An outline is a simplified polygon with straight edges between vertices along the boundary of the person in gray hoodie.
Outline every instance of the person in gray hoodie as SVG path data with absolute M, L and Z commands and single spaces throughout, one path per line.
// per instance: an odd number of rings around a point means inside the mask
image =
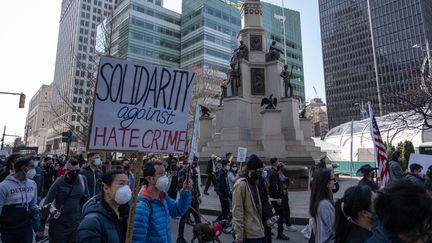
M 65 166 L 65 175 L 58 178 L 50 188 L 44 203 L 44 208 L 49 208 L 49 212 L 51 217 L 49 221 L 49 242 L 64 243 L 75 242 L 76 234 L 76 230 L 81 220 L 81 207 L 83 203 L 88 197 L 88 190 L 86 178 L 78 173 L 80 173 L 79 162 L 74 159 L 70 159 Z M 38 236 L 42 236 L 45 226 L 45 219 L 43 219 L 39 229 Z
M 0 183 L 0 227 L 1 239 L 3 243 L 32 243 L 33 239 L 33 229 L 32 227 L 35 219 L 35 215 L 38 214 L 37 197 L 37 187 L 35 182 L 30 179 L 35 176 L 36 172 L 34 168 L 34 164 L 30 157 L 22 157 L 14 160 L 14 165 L 15 175 L 8 175 L 4 181 Z

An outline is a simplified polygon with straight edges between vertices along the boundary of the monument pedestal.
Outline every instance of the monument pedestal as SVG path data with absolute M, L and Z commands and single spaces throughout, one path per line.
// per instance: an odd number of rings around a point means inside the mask
M 306 141 L 312 141 L 312 124 L 310 120 L 311 119 L 305 118 L 300 118 L 300 126 L 303 132 L 305 142 Z
M 213 127 L 212 123 L 213 119 L 212 117 L 200 117 L 199 120 L 199 130 L 200 138 L 199 136 L 200 142 L 199 140 L 198 150 L 201 150 L 203 146 L 207 144 L 207 142 L 211 141 L 212 140 L 213 132 Z
M 282 131 L 286 139 L 300 141 L 304 140 L 304 137 L 302 129 L 300 127 L 299 116 L 298 118 L 299 110 L 299 105 L 297 100 L 293 98 L 282 98 L 279 104 L 280 108 L 282 111 L 281 117 L 283 122 Z
M 285 147 L 285 143 L 284 138 L 282 134 L 281 117 L 280 115 L 281 111 L 280 110 L 266 109 L 260 112 L 262 116 L 262 141 L 263 147 L 267 157 L 280 157 L 284 155 Z

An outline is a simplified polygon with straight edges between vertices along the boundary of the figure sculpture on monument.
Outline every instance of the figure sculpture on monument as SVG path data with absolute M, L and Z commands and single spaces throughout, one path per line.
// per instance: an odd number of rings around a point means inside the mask
M 221 87 L 221 92 L 222 90 L 220 97 L 220 101 L 219 106 L 222 106 L 223 102 L 223 98 L 227 97 L 227 86 L 229 83 L 230 82 L 226 80 L 226 79 L 224 79 L 220 87 Z
M 201 117 L 210 117 L 210 110 L 206 107 L 202 105 L 200 105 L 201 115 Z
M 240 69 L 238 65 L 237 68 L 235 63 L 231 63 L 230 65 L 231 67 L 230 76 L 229 74 L 229 79 L 228 83 L 231 83 L 232 96 L 238 96 L 238 90 L 241 85 L 240 74 Z
M 243 41 L 240 41 L 240 45 L 233 51 L 233 54 L 230 62 L 233 63 L 238 63 L 239 60 L 243 58 L 243 59 L 248 60 L 248 48 L 244 43 Z
M 270 61 L 279 60 L 281 52 L 282 54 L 283 52 L 276 47 L 276 41 L 272 41 L 272 43 L 269 49 L 269 51 L 266 55 L 266 61 Z
M 291 71 L 289 72 L 287 71 L 288 65 L 284 65 L 284 69 L 281 73 L 280 75 L 283 79 L 284 87 L 284 97 L 293 97 L 293 89 L 292 85 L 290 81 L 292 77 L 293 72 L 292 74 L 293 67 L 291 65 Z M 289 96 L 288 93 L 288 88 L 289 90 Z
M 273 98 L 273 94 L 272 94 L 268 97 L 270 98 L 266 98 L 266 97 L 262 99 L 261 104 L 260 106 L 263 107 L 261 106 L 268 105 L 264 108 L 266 109 L 268 109 L 272 110 L 276 109 L 277 103 L 277 98 Z

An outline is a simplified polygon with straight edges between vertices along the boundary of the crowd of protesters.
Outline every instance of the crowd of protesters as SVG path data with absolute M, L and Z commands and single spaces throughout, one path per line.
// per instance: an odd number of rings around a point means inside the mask
M 186 223 L 192 225 L 206 221 L 199 212 L 202 201 L 200 173 L 197 156 L 188 163 L 188 155 L 178 157 L 170 156 L 161 160 L 148 160 L 141 169 L 141 178 L 135 178 L 131 170 L 131 158 L 124 158 L 115 165 L 104 161 L 99 153 L 88 153 L 86 161 L 83 157 L 49 156 L 42 157 L 11 154 L 3 163 L 3 168 L 0 172 L 0 230 L 2 243 L 18 242 L 31 243 L 36 235 L 36 241 L 65 242 L 125 242 L 133 187 L 136 180 L 141 181 L 134 219 L 133 242 L 171 242 L 171 218 L 179 218 L 179 230 L 177 234 L 177 243 L 189 242 L 184 237 Z M 363 176 L 358 185 L 347 189 L 342 198 L 335 201 L 332 195 L 340 188 L 335 176 L 323 158 L 314 168 L 311 181 L 310 214 L 311 233 L 309 242 L 323 243 L 342 242 L 354 243 L 361 242 L 432 242 L 432 165 L 426 172 L 426 179 L 421 174 L 423 167 L 418 164 L 411 164 L 407 173 L 403 173 L 399 163 L 400 155 L 395 152 L 389 165 L 390 184 L 382 189 L 374 179 L 376 169 L 368 164 L 361 167 L 358 172 Z M 221 214 L 215 221 L 221 222 L 225 233 L 231 233 L 235 242 L 272 243 L 272 226 L 277 225 L 277 240 L 291 240 L 285 232 L 298 230 L 291 224 L 288 188 L 290 184 L 285 165 L 276 158 L 271 158 L 266 165 L 257 155 L 250 155 L 242 167 L 234 161 L 232 153 L 226 153 L 224 159 L 212 154 L 205 170 L 207 177 L 203 195 L 209 195 L 211 183 L 219 199 Z

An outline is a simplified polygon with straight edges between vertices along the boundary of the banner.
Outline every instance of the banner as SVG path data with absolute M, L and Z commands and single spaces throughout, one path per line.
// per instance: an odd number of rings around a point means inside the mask
M 130 151 L 151 152 L 183 153 L 185 148 L 187 129 L 187 124 L 192 94 L 195 83 L 195 74 L 190 71 L 148 64 L 109 57 L 101 57 L 94 99 L 94 104 L 88 142 L 88 150 Z
M 238 162 L 244 162 L 246 161 L 247 149 L 247 148 L 242 147 L 238 147 L 237 159 L 235 160 Z

